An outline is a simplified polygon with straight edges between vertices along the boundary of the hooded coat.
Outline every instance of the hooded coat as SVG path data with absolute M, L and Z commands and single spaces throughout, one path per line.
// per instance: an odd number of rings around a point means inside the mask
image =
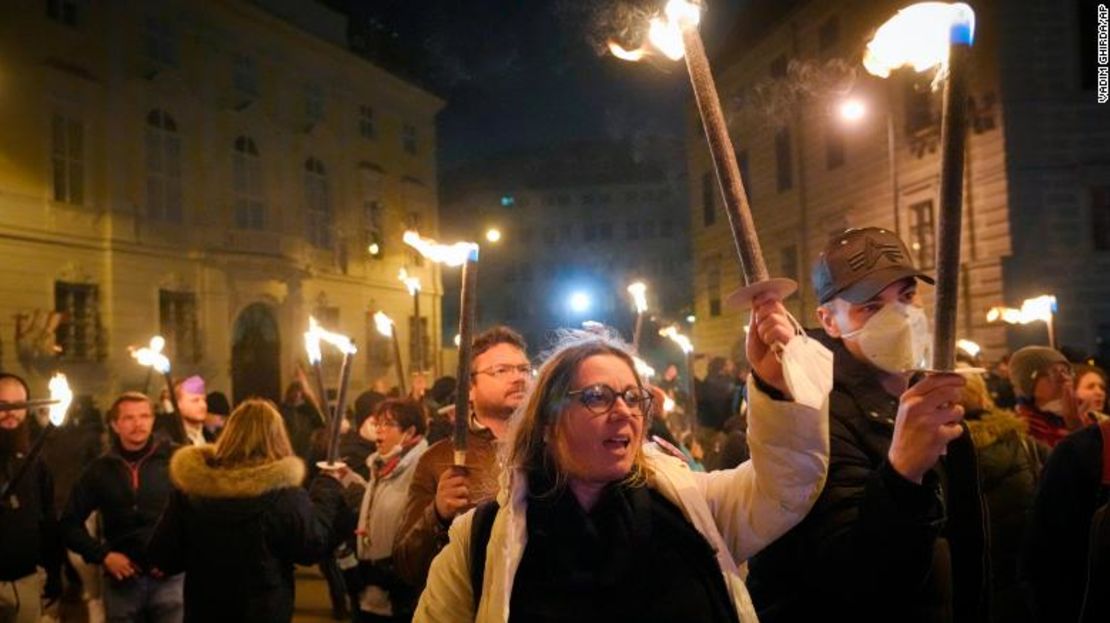
M 266 622 L 291 621 L 294 601 L 294 564 L 316 564 L 331 548 L 333 520 L 342 502 L 339 483 L 329 478 L 317 479 L 310 494 L 301 487 L 305 472 L 304 463 L 295 455 L 261 465 L 225 469 L 215 464 L 215 447 L 182 447 L 171 460 L 170 474 L 175 490 L 149 544 L 149 556 L 153 564 L 167 574 L 186 572 L 184 593 L 185 621 L 221 621 Z
M 749 437 L 752 459 L 733 469 L 707 473 L 691 472 L 683 461 L 645 445 L 648 474 L 647 485 L 679 509 L 685 519 L 710 545 L 740 622 L 756 621 L 756 614 L 743 580 L 743 562 L 803 519 L 820 492 L 827 474 L 829 445 L 827 409 L 815 410 L 796 403 L 773 400 L 753 383 Z M 514 581 L 527 545 L 527 481 L 522 471 L 505 474 L 498 498 L 500 507 L 492 526 L 483 575 L 481 602 L 475 605 L 470 583 L 469 558 L 473 510 L 457 518 L 450 528 L 450 542 L 434 560 L 414 620 L 431 623 L 473 621 L 488 623 L 509 621 Z

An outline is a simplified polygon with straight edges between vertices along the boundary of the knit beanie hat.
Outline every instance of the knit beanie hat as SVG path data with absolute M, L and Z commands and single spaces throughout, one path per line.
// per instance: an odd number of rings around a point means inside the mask
M 1012 355 L 1009 362 L 1011 382 L 1018 396 L 1032 397 L 1037 375 L 1053 364 L 1060 363 L 1068 364 L 1068 360 L 1057 350 L 1042 346 L 1028 346 L 1020 349 Z
M 372 390 L 368 390 L 361 393 L 356 399 L 354 405 L 354 422 L 356 429 L 372 414 L 380 403 L 384 401 L 386 397 L 380 393 Z

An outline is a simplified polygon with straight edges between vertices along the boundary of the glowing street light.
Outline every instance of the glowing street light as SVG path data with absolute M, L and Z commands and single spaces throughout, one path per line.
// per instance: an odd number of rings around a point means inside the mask
M 855 123 L 862 119 L 867 113 L 866 107 L 862 100 L 855 98 L 850 98 L 841 102 L 838 108 L 838 112 L 842 120 L 851 123 Z
M 500 241 L 502 237 L 501 231 L 497 228 L 489 228 L 485 233 L 485 237 L 488 242 L 492 243 L 496 243 Z
M 586 313 L 591 307 L 592 303 L 589 295 L 582 291 L 573 292 L 568 300 L 571 311 L 575 313 Z

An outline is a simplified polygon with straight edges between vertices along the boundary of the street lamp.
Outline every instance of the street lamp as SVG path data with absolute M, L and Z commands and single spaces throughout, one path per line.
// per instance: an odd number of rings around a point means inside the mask
M 1019 324 L 1023 325 L 1038 321 L 1044 322 L 1046 326 L 1049 345 L 1052 349 L 1056 347 L 1054 317 L 1057 311 L 1057 303 L 1055 295 L 1043 295 L 1024 300 L 1020 309 L 1001 306 L 992 307 L 988 312 L 986 318 L 988 322 L 1004 322 L 1008 324 Z
M 893 97 L 889 85 L 887 91 L 887 106 L 885 112 L 887 146 L 888 176 L 892 200 L 894 223 L 893 230 L 897 235 L 901 236 L 898 194 L 898 183 L 893 109 Z M 837 109 L 837 114 L 842 121 L 850 125 L 855 125 L 862 121 L 868 114 L 868 108 L 862 99 L 850 97 L 841 101 Z
M 497 228 L 490 228 L 486 230 L 485 236 L 488 242 L 492 243 L 496 243 L 500 241 L 502 237 L 501 231 Z
M 575 313 L 583 313 L 588 311 L 592 304 L 590 297 L 585 291 L 577 291 L 572 293 L 568 301 L 570 310 Z

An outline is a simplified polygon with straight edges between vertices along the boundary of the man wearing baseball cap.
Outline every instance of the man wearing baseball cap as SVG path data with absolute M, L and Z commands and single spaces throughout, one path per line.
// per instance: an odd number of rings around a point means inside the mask
M 918 282 L 933 284 L 933 279 L 915 267 L 905 246 L 893 232 L 878 227 L 846 230 L 829 241 L 813 268 L 812 282 L 820 303 L 816 313 L 822 329 L 814 336 L 834 353 L 834 387 L 830 395 L 830 468 L 827 484 L 807 519 L 752 559 L 749 584 L 761 621 L 851 620 L 856 621 L 959 621 L 979 616 L 982 608 L 984 530 L 973 447 L 963 431 L 959 402 L 963 379 L 955 374 L 914 374 L 930 364 L 931 334 L 917 295 Z M 911 386 L 910 379 L 924 377 Z

